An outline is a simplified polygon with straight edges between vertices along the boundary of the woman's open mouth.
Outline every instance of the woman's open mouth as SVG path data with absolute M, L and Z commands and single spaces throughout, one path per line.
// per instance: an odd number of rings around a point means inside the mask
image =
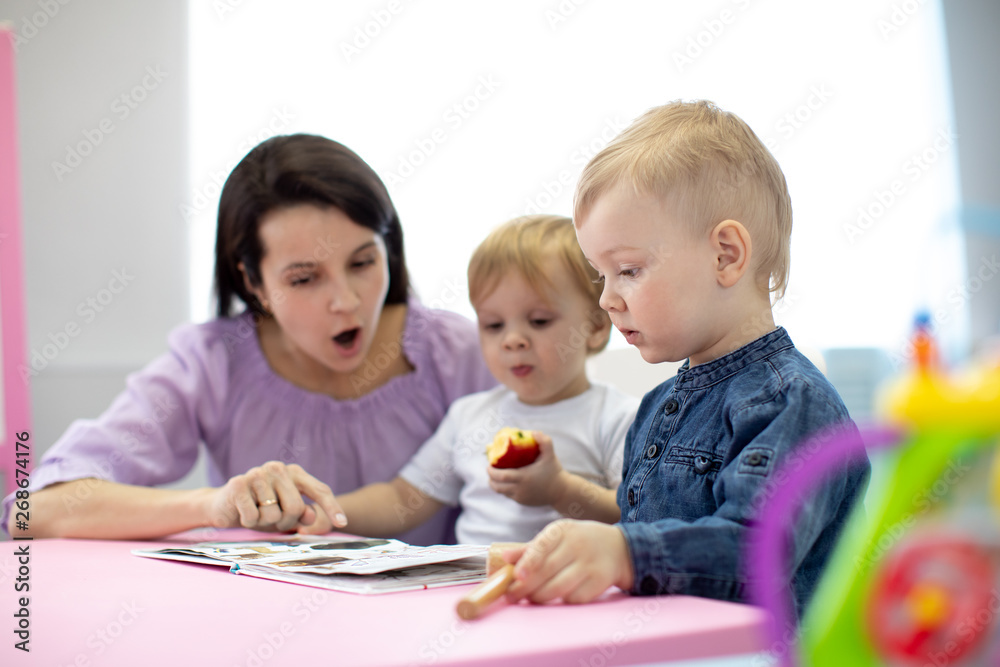
M 339 350 L 343 353 L 349 355 L 354 354 L 360 346 L 361 338 L 361 328 L 357 327 L 342 332 L 332 339 Z

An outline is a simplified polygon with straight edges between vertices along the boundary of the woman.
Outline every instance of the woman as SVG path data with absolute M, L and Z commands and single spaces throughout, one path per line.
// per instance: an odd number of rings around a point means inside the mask
M 474 325 L 456 314 L 425 309 L 409 292 L 399 220 L 383 183 L 367 164 L 346 147 L 320 136 L 295 135 L 270 138 L 252 150 L 228 177 L 220 199 L 216 253 L 217 320 L 178 328 L 170 335 L 168 353 L 128 379 L 127 388 L 98 420 L 77 420 L 32 471 L 31 535 L 120 539 L 157 537 L 201 526 L 234 527 L 319 533 L 344 525 L 333 496 L 375 481 L 388 481 L 435 430 L 453 399 L 496 385 L 481 359 Z M 183 490 L 149 488 L 181 478 L 196 462 L 199 440 L 206 448 L 211 488 Z M 431 524 L 401 537 L 419 545 L 449 540 L 452 514 L 439 514 Z M 3 526 L 14 528 L 10 496 L 5 500 Z M 232 317 L 238 301 L 247 309 Z

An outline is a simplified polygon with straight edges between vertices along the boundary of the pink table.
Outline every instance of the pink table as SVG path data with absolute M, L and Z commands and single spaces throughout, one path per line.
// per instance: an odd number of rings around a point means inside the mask
M 482 619 L 462 622 L 453 611 L 457 600 L 471 585 L 371 596 L 341 593 L 232 574 L 224 567 L 154 560 L 133 556 L 129 550 L 189 541 L 259 539 L 274 537 L 242 530 L 208 534 L 193 531 L 159 542 L 115 542 L 80 540 L 42 540 L 0 543 L 0 665 L 90 666 L 185 665 L 231 667 L 261 667 L 273 665 L 515 665 L 519 667 L 635 664 L 747 653 L 761 649 L 762 611 L 749 606 L 690 597 L 631 597 L 614 589 L 592 605 L 495 605 Z M 14 591 L 19 566 L 14 551 L 29 544 L 30 562 L 30 654 L 14 649 L 19 593 Z

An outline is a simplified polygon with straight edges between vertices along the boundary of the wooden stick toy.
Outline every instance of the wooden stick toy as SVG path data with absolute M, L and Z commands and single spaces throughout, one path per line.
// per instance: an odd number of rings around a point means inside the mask
M 477 618 L 492 603 L 503 596 L 509 586 L 514 580 L 514 565 L 504 561 L 502 557 L 503 551 L 524 545 L 520 543 L 493 543 L 490 547 L 487 560 L 487 579 L 475 589 L 459 600 L 456 610 L 461 619 L 470 620 Z

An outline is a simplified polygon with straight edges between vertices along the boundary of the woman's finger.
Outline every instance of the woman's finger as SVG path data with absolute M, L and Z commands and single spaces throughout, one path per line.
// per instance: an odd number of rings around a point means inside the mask
M 288 469 L 292 480 L 298 490 L 319 505 L 332 521 L 334 527 L 344 528 L 347 524 L 347 518 L 329 486 L 307 473 L 300 466 L 292 464 Z
M 245 477 L 241 476 L 231 480 L 227 486 L 231 488 L 226 490 L 229 495 L 231 504 L 234 506 L 239 516 L 239 522 L 241 526 L 249 528 L 256 526 L 260 517 L 255 498 Z
M 277 506 L 281 508 L 281 516 L 275 523 L 275 528 L 283 532 L 292 530 L 299 521 L 306 507 L 298 490 L 288 474 L 284 470 L 282 474 L 276 476 L 273 487 L 279 501 Z
M 318 505 L 307 505 L 301 516 L 299 521 L 295 528 L 297 533 L 310 535 L 317 534 L 322 534 L 330 532 L 333 528 L 332 523 L 322 508 Z
M 280 520 L 282 513 L 279 499 L 272 480 L 272 475 L 262 469 L 251 471 L 248 475 L 250 479 L 250 484 L 258 514 L 257 520 L 253 527 L 272 526 Z

